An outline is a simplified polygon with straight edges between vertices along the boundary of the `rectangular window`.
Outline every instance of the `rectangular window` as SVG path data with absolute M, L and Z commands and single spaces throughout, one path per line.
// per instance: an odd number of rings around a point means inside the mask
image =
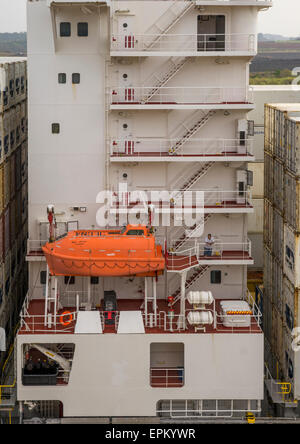
M 64 280 L 65 285 L 74 285 L 75 283 L 75 277 L 73 276 L 66 276 L 65 275 Z
M 60 132 L 60 124 L 58 123 L 52 123 L 52 134 L 59 134 Z
M 80 74 L 78 73 L 73 73 L 72 76 L 72 84 L 79 84 L 80 82 Z
M 150 343 L 150 383 L 151 387 L 164 388 L 172 388 L 184 386 L 184 343 Z
M 63 84 L 67 83 L 66 82 L 66 74 L 64 73 L 59 73 L 58 76 L 58 83 Z
M 91 279 L 91 284 L 93 285 L 97 285 L 99 282 L 99 278 L 94 276 L 92 276 Z
M 212 270 L 210 274 L 210 280 L 211 284 L 220 284 L 221 282 L 221 271 L 219 270 Z
M 45 285 L 46 285 L 46 280 L 47 272 L 45 271 L 41 271 L 40 274 L 40 284 Z
M 60 25 L 60 36 L 63 37 L 70 37 L 71 35 L 71 23 L 69 22 L 61 22 Z
M 88 23 L 84 22 L 80 23 L 78 23 L 78 36 L 81 37 L 87 37 L 88 35 Z

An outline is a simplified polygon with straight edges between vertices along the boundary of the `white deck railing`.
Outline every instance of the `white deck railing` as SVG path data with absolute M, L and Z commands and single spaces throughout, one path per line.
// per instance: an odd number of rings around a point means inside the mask
M 184 384 L 184 367 L 166 367 L 162 368 L 156 367 L 157 368 L 151 367 L 150 370 L 150 386 L 155 387 L 167 388 L 170 387 L 182 387 Z
M 196 53 L 217 52 L 245 52 L 251 54 L 256 53 L 257 42 L 255 34 L 168 34 L 133 34 L 125 35 L 113 34 L 111 41 L 111 51 L 119 51 L 134 52 L 138 51 L 153 52 L 192 52 Z
M 246 328 L 248 333 L 256 332 L 256 333 L 261 331 L 262 314 L 259 309 L 252 296 L 248 289 L 247 289 L 244 296 L 242 300 L 248 303 L 250 308 L 251 314 L 240 315 L 224 314 L 216 313 L 216 330 L 219 332 L 230 332 L 235 333 L 240 327 L 237 327 L 232 324 L 232 327 L 229 327 L 229 322 L 225 322 L 234 319 L 235 322 L 239 323 L 239 318 L 242 316 L 245 320 L 245 317 L 249 325 L 241 328 Z M 224 323 L 227 323 L 225 328 Z
M 167 263 L 167 269 L 175 271 L 180 271 L 201 265 L 201 262 L 214 259 L 223 260 L 235 260 L 239 261 L 248 260 L 251 256 L 251 241 L 247 239 L 247 242 L 222 242 L 218 240 L 215 240 L 212 250 L 208 249 L 205 242 L 197 242 L 197 240 L 191 240 L 186 242 L 194 245 L 182 250 L 168 252 Z M 172 239 L 172 246 L 176 240 Z
M 27 255 L 32 254 L 39 254 L 40 252 L 41 256 L 43 254 L 42 250 L 42 246 L 43 246 L 49 241 L 47 240 L 35 240 L 27 239 Z
M 137 104 L 141 105 L 162 104 L 169 105 L 192 104 L 196 105 L 205 104 L 244 104 L 253 103 L 253 91 L 247 87 L 240 88 L 234 87 L 218 87 L 214 86 L 208 87 L 189 87 L 185 86 L 156 88 L 152 86 L 133 86 L 129 88 L 121 87 L 113 87 L 108 90 L 109 98 L 111 105 Z M 151 97 L 148 101 L 147 99 L 151 94 Z
M 183 143 L 181 138 L 174 139 L 146 138 L 128 138 L 126 139 L 112 139 L 109 143 L 111 156 L 116 156 L 120 157 L 125 156 L 140 157 L 157 156 L 161 157 L 166 155 L 171 156 L 231 156 L 235 154 L 253 155 L 253 139 L 244 140 L 242 146 L 239 139 L 192 139 Z M 182 146 L 178 145 L 182 142 Z
M 145 210 L 147 205 L 154 205 L 154 212 L 165 212 L 168 207 L 172 213 L 172 208 L 176 209 L 193 208 L 197 206 L 197 211 L 201 214 L 201 207 L 229 208 L 233 208 L 234 206 L 249 207 L 253 207 L 252 198 L 252 194 L 251 190 L 241 191 L 232 190 L 208 189 L 209 190 L 194 188 L 188 191 L 183 189 L 173 190 L 167 190 L 162 192 L 155 190 L 137 190 L 131 193 L 116 193 L 116 201 L 111 207 L 111 213 L 123 212 L 127 207 Z

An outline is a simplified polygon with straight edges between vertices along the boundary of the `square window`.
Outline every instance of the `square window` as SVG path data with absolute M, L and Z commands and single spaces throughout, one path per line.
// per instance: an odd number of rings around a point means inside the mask
M 84 22 L 80 23 L 78 23 L 78 36 L 81 37 L 87 37 L 88 35 L 88 23 Z
M 70 37 L 71 35 L 71 23 L 69 22 L 61 22 L 60 25 L 60 36 L 63 37 Z
M 150 386 L 152 387 L 163 388 L 180 387 L 184 386 L 184 343 L 150 343 Z
M 66 82 L 66 74 L 64 73 L 59 73 L 58 76 L 58 83 L 63 84 L 67 83 Z
M 46 280 L 47 272 L 45 271 L 41 271 L 40 274 L 40 284 L 45 285 L 46 285 Z
M 91 284 L 93 285 L 97 285 L 99 282 L 99 278 L 94 276 L 92 276 L 91 279 Z
M 211 284 L 220 284 L 221 282 L 221 271 L 219 270 L 213 270 L 212 272 L 211 270 L 210 276 L 210 280 Z
M 65 285 L 74 285 L 75 283 L 75 277 L 73 276 L 66 276 L 65 275 L 64 280 Z
M 80 82 L 80 74 L 78 73 L 73 73 L 72 76 L 72 84 L 79 84 Z
M 55 134 L 59 134 L 60 132 L 60 124 L 58 123 L 53 123 L 52 126 L 52 133 Z

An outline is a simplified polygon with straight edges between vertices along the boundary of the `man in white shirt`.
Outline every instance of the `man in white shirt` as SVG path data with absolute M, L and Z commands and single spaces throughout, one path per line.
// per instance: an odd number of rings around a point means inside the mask
M 205 256 L 211 256 L 212 254 L 213 245 L 215 240 L 214 239 L 211 234 L 208 234 L 206 238 L 205 238 L 204 255 Z

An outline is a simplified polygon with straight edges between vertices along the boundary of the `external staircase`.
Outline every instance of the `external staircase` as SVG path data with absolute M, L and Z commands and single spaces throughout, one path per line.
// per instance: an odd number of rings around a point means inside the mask
M 210 266 L 206 265 L 204 266 L 200 266 L 193 270 L 193 274 L 188 278 L 186 282 L 185 289 L 186 291 L 201 277 L 205 274 L 209 267 Z M 180 298 L 181 294 L 181 289 L 179 286 L 173 294 L 172 293 L 173 301 L 172 305 L 176 304 Z
M 175 1 L 146 31 L 145 34 L 153 37 L 148 41 L 147 46 L 148 50 L 152 48 L 161 38 L 164 35 L 190 10 L 194 7 L 194 2 L 189 2 Z
M 189 230 L 185 230 L 181 237 L 174 241 L 173 245 L 171 246 L 172 250 L 176 252 L 177 251 L 184 246 L 185 243 L 191 239 L 197 237 L 197 231 L 199 231 L 200 225 L 201 225 L 207 221 L 211 216 L 210 212 L 209 214 L 205 214 L 204 218 L 203 219 L 200 223 L 196 224 Z
M 150 87 L 147 93 L 141 102 L 144 104 L 149 102 L 150 100 L 159 90 L 162 87 L 178 73 L 187 62 L 189 58 L 187 57 L 171 57 L 160 67 L 159 71 L 152 74 L 145 80 L 144 84 L 144 88 L 148 89 L 148 85 L 154 85 L 152 88 Z
M 190 116 L 189 116 L 187 120 L 181 123 L 180 127 L 184 126 L 184 132 L 176 142 L 170 149 L 170 154 L 176 154 L 177 151 L 196 134 L 196 132 L 202 128 L 214 115 L 217 112 L 213 110 L 206 112 L 198 110 Z

